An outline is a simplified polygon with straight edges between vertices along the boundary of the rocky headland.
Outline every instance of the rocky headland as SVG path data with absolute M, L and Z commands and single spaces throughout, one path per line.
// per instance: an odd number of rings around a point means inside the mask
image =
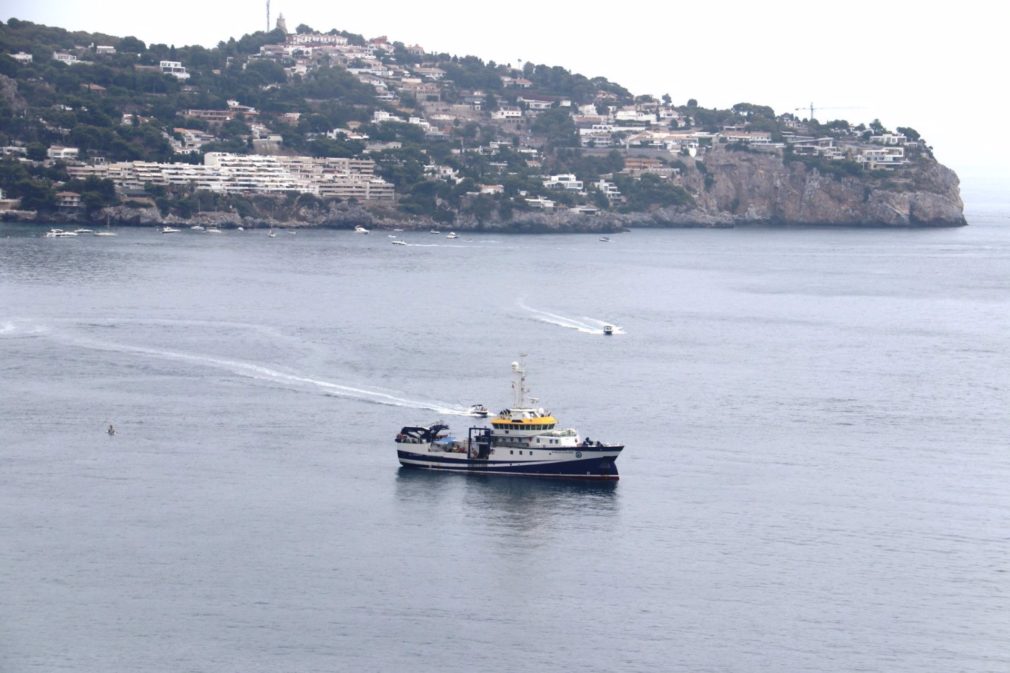
M 839 175 L 801 161 L 784 161 L 782 157 L 767 153 L 721 150 L 707 153 L 703 170 L 698 170 L 699 161 L 687 159 L 681 185 L 693 196 L 690 204 L 629 213 L 605 211 L 589 215 L 568 210 L 515 212 L 510 220 L 495 216 L 481 219 L 462 213 L 451 223 L 436 221 L 429 217 L 411 217 L 393 208 L 367 208 L 355 203 L 286 204 L 280 197 L 268 213 L 242 216 L 235 212 L 199 212 L 185 218 L 175 215 L 164 215 L 155 207 L 115 206 L 96 211 L 89 217 L 79 211 L 60 221 L 115 224 L 121 226 L 203 225 L 225 227 L 304 227 L 350 229 L 357 225 L 378 229 L 425 229 L 436 227 L 461 231 L 485 231 L 527 233 L 608 233 L 637 228 L 719 228 L 754 225 L 775 226 L 880 227 L 949 227 L 966 225 L 956 173 L 932 159 L 920 161 L 915 170 L 898 173 Z

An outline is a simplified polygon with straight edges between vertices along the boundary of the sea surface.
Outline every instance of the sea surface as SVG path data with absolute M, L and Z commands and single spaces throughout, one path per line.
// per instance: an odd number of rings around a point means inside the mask
M 385 232 L 206 233 L 121 229 L 115 238 L 42 239 L 40 228 L 0 227 L 0 672 L 23 672 L 646 671 L 720 672 L 1010 672 L 1010 207 L 996 199 L 968 212 L 969 227 L 943 230 L 771 229 L 633 231 L 604 242 L 592 235 L 528 236 L 404 233 L 409 246 L 393 246 Z M 532 393 L 566 425 L 599 440 L 625 443 L 616 485 L 410 472 L 399 469 L 392 440 L 401 426 L 442 421 L 465 431 L 464 408 L 479 401 L 494 410 L 510 405 L 510 363 L 525 353 Z M 604 322 L 619 326 L 612 338 L 601 335 Z

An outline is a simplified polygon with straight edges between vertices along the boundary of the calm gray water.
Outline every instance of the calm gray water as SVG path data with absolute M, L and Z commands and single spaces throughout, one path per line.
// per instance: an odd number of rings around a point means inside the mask
M 164 235 L 124 229 L 118 237 L 53 240 L 8 225 L 0 239 L 0 671 L 277 672 L 386 671 L 1010 671 L 1010 355 L 1010 208 L 970 213 L 970 228 L 935 231 L 635 231 L 603 244 L 594 236 L 406 236 L 410 247 L 391 246 L 384 233 L 314 232 L 268 238 L 261 232 Z M 606 486 L 401 472 L 391 440 L 400 426 L 443 419 L 461 429 L 467 422 L 453 412 L 476 401 L 496 410 L 510 403 L 509 363 L 527 352 L 531 385 L 545 407 L 592 438 L 626 443 L 619 484 Z M 597 334 L 603 320 L 621 326 L 614 338 Z

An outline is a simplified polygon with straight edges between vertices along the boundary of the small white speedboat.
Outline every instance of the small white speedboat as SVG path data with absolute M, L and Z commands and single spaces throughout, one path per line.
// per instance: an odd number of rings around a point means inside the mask
M 599 239 L 600 242 L 609 242 L 610 240 L 611 239 L 607 236 L 601 236 Z
M 394 239 L 390 242 L 394 245 L 398 245 L 405 246 L 408 244 L 403 240 L 399 239 Z
M 178 233 L 182 230 L 169 226 L 165 226 L 161 228 L 161 233 L 166 234 L 174 233 Z
M 56 238 L 77 237 L 78 233 L 70 231 L 66 231 L 58 228 L 54 228 L 45 233 L 45 238 Z
M 268 232 L 267 236 L 273 238 L 277 236 L 276 232 L 272 229 L 271 228 Z
M 614 334 L 614 328 L 613 326 L 609 324 L 605 324 L 602 331 L 604 335 L 610 336 Z
M 368 234 L 371 232 L 370 231 L 361 225 L 356 225 L 354 228 L 354 233 L 363 234 Z
M 94 236 L 101 237 L 113 237 L 118 235 L 115 232 L 107 231 L 99 231 L 94 233 Z
M 212 234 L 219 234 L 223 233 L 221 229 L 214 227 L 210 227 L 205 230 L 205 233 Z
M 454 232 L 450 232 L 446 237 L 448 239 L 457 239 L 458 235 Z
M 472 404 L 469 409 L 469 415 L 475 417 L 486 418 L 489 414 L 488 410 L 485 405 L 481 404 Z
M 194 231 L 204 231 L 205 229 L 206 228 L 201 225 L 193 225 L 189 228 Z

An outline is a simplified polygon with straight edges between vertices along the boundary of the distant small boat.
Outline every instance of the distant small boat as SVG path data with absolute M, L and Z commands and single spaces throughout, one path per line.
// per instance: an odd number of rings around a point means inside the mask
M 244 231 L 244 227 L 240 226 L 236 227 L 237 231 Z
M 211 227 L 204 230 L 209 234 L 219 234 L 223 233 L 221 229 L 215 227 Z
M 476 417 L 485 418 L 488 416 L 489 412 L 485 405 L 481 404 L 475 404 L 470 406 L 469 411 L 469 415 Z
M 174 233 L 178 233 L 182 230 L 169 226 L 165 226 L 161 229 L 161 233 L 165 234 Z
M 391 239 L 393 239 L 397 238 L 395 234 L 388 234 L 387 237 Z
M 56 228 L 54 228 L 45 233 L 45 238 L 56 238 L 77 237 L 79 233 L 64 230 Z
M 609 242 L 610 240 L 611 239 L 607 236 L 601 236 L 599 239 L 599 241 L 604 242 Z
M 613 335 L 614 331 L 614 327 L 613 326 L 609 324 L 605 324 L 603 327 L 603 334 L 608 336 Z
M 191 230 L 196 231 L 203 231 L 206 229 L 201 225 L 194 225 L 190 227 Z
M 403 229 L 401 228 L 394 228 L 393 231 L 396 232 L 403 232 Z
M 103 237 L 113 237 L 117 235 L 115 232 L 107 231 L 99 231 L 94 233 L 94 236 Z
M 405 246 L 408 244 L 406 242 L 400 239 L 394 239 L 390 242 L 394 245 L 398 245 Z
M 448 239 L 454 239 L 458 238 L 458 236 L 455 232 L 451 232 L 445 237 Z
M 369 230 L 364 227 L 360 225 L 356 225 L 354 228 L 354 233 L 363 234 L 369 234 L 370 232 Z
M 440 234 L 440 231 L 436 229 L 431 229 L 430 232 L 432 234 Z
M 272 229 L 271 228 L 268 232 L 267 236 L 273 238 L 277 236 L 276 232 Z
M 74 230 L 74 233 L 81 234 L 91 233 L 95 233 L 93 229 L 85 228 L 78 228 Z

